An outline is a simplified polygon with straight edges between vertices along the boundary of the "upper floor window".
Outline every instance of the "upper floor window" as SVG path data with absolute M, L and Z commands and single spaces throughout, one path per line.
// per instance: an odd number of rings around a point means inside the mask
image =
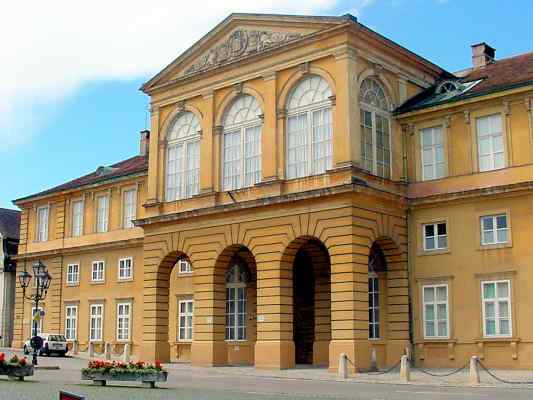
M 190 263 L 188 259 L 184 258 L 180 258 L 178 261 L 179 270 L 178 268 L 179 275 L 180 274 L 189 274 L 193 272 L 191 263 Z
M 509 228 L 506 214 L 501 214 L 499 215 L 483 216 L 480 218 L 481 224 L 481 245 L 488 245 L 503 244 L 508 242 Z
M 83 233 L 83 222 L 84 204 L 84 200 L 75 200 L 72 204 L 72 236 L 81 236 Z
M 123 228 L 134 228 L 133 221 L 136 217 L 137 195 L 137 190 L 135 189 L 125 190 L 123 196 Z
M 244 94 L 235 99 L 225 114 L 223 122 L 223 186 L 224 190 L 232 190 L 252 186 L 261 181 L 261 137 L 262 115 L 261 107 L 255 98 L 250 95 Z
M 443 130 L 441 126 L 422 129 L 420 132 L 421 140 L 422 179 L 427 180 L 438 179 L 444 177 L 446 173 L 446 164 L 444 156 Z
M 108 232 L 109 208 L 109 195 L 104 195 L 99 197 L 98 195 L 96 204 L 97 212 L 96 231 L 100 233 L 101 232 Z
M 476 119 L 477 132 L 478 148 L 479 170 L 480 172 L 504 168 L 505 166 L 505 155 L 501 117 L 500 113 L 482 117 Z
M 194 113 L 186 111 L 179 114 L 169 129 L 166 139 L 167 143 L 166 176 L 166 201 L 172 201 L 182 199 L 189 198 L 199 193 L 200 148 L 201 129 L 199 120 Z
M 332 168 L 332 155 L 333 151 L 332 138 L 332 103 L 330 98 L 332 94 L 331 89 L 327 81 L 318 75 L 310 75 L 300 81 L 292 91 L 287 104 L 287 178 L 290 179 L 323 173 Z
M 132 279 L 133 275 L 133 258 L 129 257 L 125 258 L 119 259 L 118 264 L 118 280 Z
M 385 178 L 390 178 L 391 149 L 390 128 L 390 108 L 384 90 L 376 80 L 371 78 L 366 78 L 361 84 L 359 97 L 360 107 L 361 141 L 361 164 L 362 168 L 375 175 Z
M 49 206 L 42 206 L 37 209 L 37 241 L 41 242 L 42 241 L 48 241 L 49 211 Z
M 423 224 L 423 242 L 424 250 L 427 251 L 442 250 L 447 249 L 448 245 L 447 225 L 446 222 L 439 222 L 437 223 Z

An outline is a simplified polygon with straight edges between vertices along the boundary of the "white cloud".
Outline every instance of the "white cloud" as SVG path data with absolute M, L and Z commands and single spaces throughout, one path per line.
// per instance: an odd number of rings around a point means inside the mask
M 156 73 L 231 12 L 268 12 L 310 14 L 327 13 L 338 5 L 338 0 L 311 0 L 303 1 L 271 0 L 210 0 L 190 1 L 98 0 L 89 1 L 51 0 L 38 2 L 10 1 L 1 2 L 0 13 L 3 17 L 0 32 L 2 39 L 0 86 L 0 152 L 21 144 L 30 139 L 32 134 L 39 130 L 48 117 L 48 112 L 42 112 L 58 104 L 86 83 L 101 80 L 124 80 L 148 76 Z M 373 0 L 359 0 L 355 5 L 363 8 Z

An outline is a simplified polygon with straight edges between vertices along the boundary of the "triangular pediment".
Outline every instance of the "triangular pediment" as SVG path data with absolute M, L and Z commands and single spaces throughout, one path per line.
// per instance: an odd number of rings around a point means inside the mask
M 246 14 L 232 14 L 213 29 L 148 82 L 143 85 L 142 89 L 146 91 L 181 77 L 193 75 L 277 48 L 302 39 L 311 34 L 347 22 L 352 16 L 331 17 L 297 16 Z

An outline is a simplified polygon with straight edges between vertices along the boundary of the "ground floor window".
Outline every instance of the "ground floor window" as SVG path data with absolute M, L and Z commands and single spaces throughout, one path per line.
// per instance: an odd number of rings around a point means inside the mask
M 509 279 L 500 281 L 490 281 L 482 282 L 482 297 L 483 305 L 484 335 L 488 337 L 499 336 L 511 336 L 511 312 L 510 283 Z
M 423 287 L 423 308 L 424 330 L 424 336 L 427 338 L 446 338 L 449 336 L 448 297 L 448 285 L 443 284 L 441 285 L 428 285 Z
M 379 307 L 379 278 L 374 275 L 369 277 L 368 281 L 369 309 L 369 339 L 380 339 Z
M 92 304 L 90 307 L 90 341 L 101 341 L 103 336 L 103 314 L 104 310 L 103 308 L 103 304 Z
M 130 338 L 130 324 L 131 316 L 130 318 L 131 310 L 131 303 L 118 303 L 117 306 L 117 340 L 122 341 L 128 341 Z
M 238 287 L 227 287 L 226 316 L 226 340 L 246 340 L 246 287 L 242 286 Z
M 178 304 L 179 311 L 178 320 L 178 341 L 191 341 L 193 337 L 193 319 L 194 305 L 193 300 L 180 300 Z
M 65 325 L 65 336 L 67 340 L 76 340 L 77 336 L 77 331 L 76 333 L 77 325 L 77 306 L 66 306 Z

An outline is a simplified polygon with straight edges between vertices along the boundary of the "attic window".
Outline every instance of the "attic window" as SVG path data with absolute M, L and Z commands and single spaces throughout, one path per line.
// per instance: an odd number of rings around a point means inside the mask
M 454 81 L 448 81 L 450 80 L 446 81 L 445 81 L 438 85 L 437 90 L 436 89 L 437 94 L 441 94 L 452 93 L 457 91 L 460 90 L 460 84 Z
M 96 173 L 97 176 L 102 176 L 107 175 L 115 171 L 117 169 L 107 166 L 101 166 L 97 168 Z

